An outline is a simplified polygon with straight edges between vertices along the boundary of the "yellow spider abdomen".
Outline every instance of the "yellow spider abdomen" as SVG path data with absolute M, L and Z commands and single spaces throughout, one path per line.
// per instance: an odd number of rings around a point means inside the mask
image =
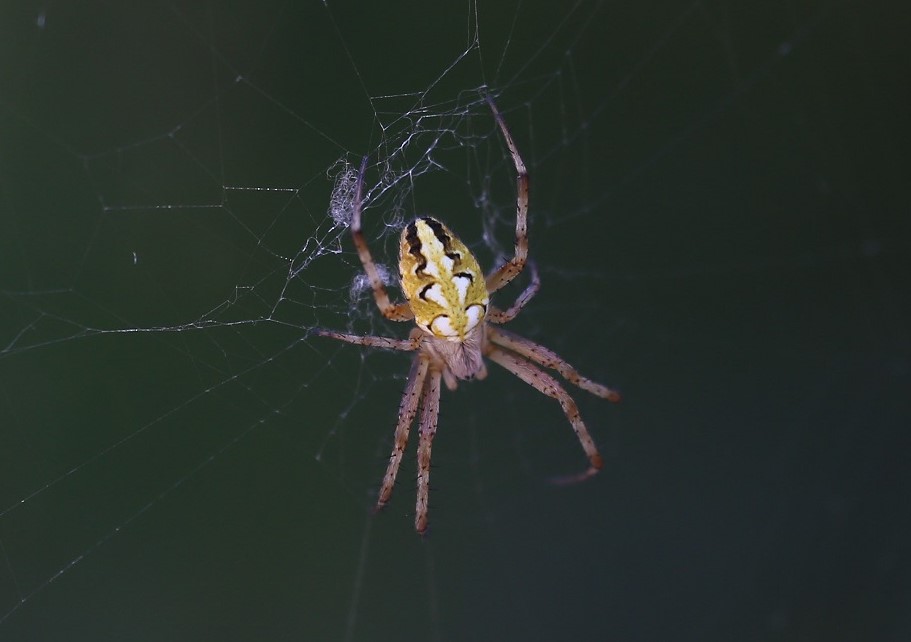
M 415 316 L 416 325 L 437 338 L 461 342 L 480 325 L 486 314 L 489 298 L 483 274 L 476 259 L 469 250 L 444 224 L 430 217 L 421 217 L 409 224 L 402 232 L 399 265 L 402 289 Z

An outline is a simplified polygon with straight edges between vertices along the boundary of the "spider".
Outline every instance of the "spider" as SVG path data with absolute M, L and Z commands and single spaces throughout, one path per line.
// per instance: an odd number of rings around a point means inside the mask
M 420 535 L 427 531 L 431 448 L 437 425 L 442 380 L 450 391 L 456 389 L 458 380 L 485 379 L 487 372 L 484 357 L 495 362 L 543 394 L 558 400 L 590 463 L 586 471 L 566 479 L 576 481 L 592 477 L 604 464 L 574 401 L 555 378 L 543 369 L 552 369 L 575 386 L 613 402 L 621 400 L 618 392 L 584 377 L 553 351 L 498 326 L 514 319 L 540 289 L 540 279 L 533 263 L 528 261 L 527 217 L 529 180 L 527 170 L 508 129 L 492 98 L 485 97 L 506 143 L 517 174 L 515 256 L 485 276 L 471 251 L 441 222 L 428 216 L 418 217 L 403 229 L 400 241 L 399 276 L 406 302 L 392 303 L 372 257 L 361 228 L 363 176 L 368 158 L 362 160 L 357 180 L 350 231 L 363 268 L 371 284 L 375 301 L 383 316 L 394 321 L 415 321 L 408 339 L 354 335 L 319 329 L 319 335 L 362 346 L 416 352 L 399 407 L 394 443 L 375 509 L 379 511 L 389 502 L 411 427 L 420 405 L 417 491 L 415 529 Z M 510 308 L 501 309 L 489 304 L 490 297 L 522 272 L 527 262 L 530 267 L 530 282 Z

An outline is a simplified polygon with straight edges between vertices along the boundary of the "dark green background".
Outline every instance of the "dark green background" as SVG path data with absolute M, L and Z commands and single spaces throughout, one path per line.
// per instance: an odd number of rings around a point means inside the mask
M 476 14 L 463 2 L 449 9 L 418 3 L 213 3 L 208 6 L 4 3 L 0 18 L 0 640 L 904 640 L 911 636 L 909 536 L 909 248 L 907 24 L 885 2 L 779 3 L 502 4 L 484 1 L 478 6 L 479 48 L 469 47 Z M 368 229 L 379 257 L 395 252 L 394 223 L 429 210 L 459 229 L 487 266 L 510 241 L 511 174 L 477 88 L 492 87 L 532 171 L 531 243 L 545 287 L 513 327 L 565 355 L 584 372 L 624 390 L 622 406 L 575 394 L 607 461 L 604 473 L 584 485 L 558 489 L 546 480 L 584 465 L 579 448 L 557 406 L 497 369 L 487 382 L 445 392 L 435 451 L 430 538 L 414 535 L 411 451 L 389 510 L 374 519 L 369 513 L 388 450 L 407 360 L 306 336 L 313 325 L 403 336 L 406 329 L 378 321 L 368 297 L 350 301 L 348 286 L 360 267 L 346 235 L 325 217 L 331 186 L 325 172 L 338 157 L 371 153 L 371 186 L 385 153 L 396 171 L 416 163 L 441 128 L 458 128 L 433 151 L 443 170 L 422 174 L 377 198 Z M 427 121 L 403 154 L 396 154 L 419 103 L 452 118 Z M 331 253 L 297 251 L 316 236 Z M 475 214 L 488 175 L 493 201 Z M 224 188 L 296 188 L 297 194 Z M 442 73 L 467 48 L 465 61 Z

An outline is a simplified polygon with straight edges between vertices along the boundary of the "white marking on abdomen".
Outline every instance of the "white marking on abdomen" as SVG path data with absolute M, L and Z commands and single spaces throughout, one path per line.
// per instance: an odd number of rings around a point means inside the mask
M 466 332 L 470 331 L 477 326 L 484 316 L 485 311 L 483 306 L 476 304 L 470 306 L 466 309 L 467 325 Z
M 468 286 L 472 283 L 472 279 L 465 276 L 454 276 L 452 280 L 457 290 L 460 305 L 464 305 L 467 297 Z
M 449 338 L 458 337 L 458 332 L 453 328 L 450 317 L 441 314 L 432 321 L 431 326 L 435 335 L 442 337 Z
M 442 290 L 440 284 L 436 283 L 424 291 L 424 299 L 433 302 L 444 308 L 448 308 L 448 303 L 442 293 Z
M 424 274 L 430 275 L 436 279 L 440 279 L 440 273 L 437 266 L 435 262 L 431 260 L 429 260 L 422 270 Z

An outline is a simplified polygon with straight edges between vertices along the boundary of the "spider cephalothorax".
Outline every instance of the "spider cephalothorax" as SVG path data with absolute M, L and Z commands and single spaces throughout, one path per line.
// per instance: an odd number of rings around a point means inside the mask
M 601 469 L 603 462 L 572 398 L 545 368 L 554 370 L 572 384 L 610 401 L 620 401 L 619 393 L 586 378 L 551 350 L 498 327 L 514 318 L 541 287 L 537 273 L 532 265 L 531 281 L 510 308 L 502 310 L 490 305 L 490 295 L 505 286 L 524 270 L 527 260 L 528 174 L 512 138 L 492 99 L 486 98 L 506 143 L 517 173 L 517 201 L 515 255 L 485 277 L 474 255 L 442 222 L 427 216 L 415 219 L 402 231 L 399 261 L 400 284 L 407 302 L 392 304 L 361 230 L 363 176 L 367 158 L 362 162 L 357 181 L 351 224 L 352 237 L 380 310 L 386 318 L 398 321 L 414 320 L 416 325 L 407 340 L 354 335 L 319 329 L 320 334 L 354 344 L 405 351 L 417 351 L 400 405 L 393 447 L 376 507 L 381 509 L 390 498 L 411 426 L 420 405 L 418 461 L 418 488 L 414 528 L 423 534 L 427 527 L 431 444 L 437 427 L 441 378 L 452 391 L 460 379 L 483 379 L 487 373 L 484 357 L 494 361 L 545 395 L 558 400 L 589 460 L 588 469 L 570 479 L 586 479 Z

